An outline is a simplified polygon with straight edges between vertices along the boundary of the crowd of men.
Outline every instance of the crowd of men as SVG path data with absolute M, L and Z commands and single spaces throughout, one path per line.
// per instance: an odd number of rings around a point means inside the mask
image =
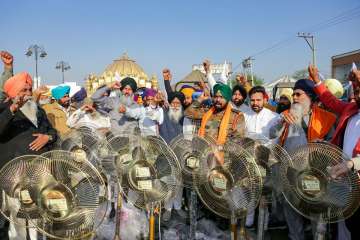
M 269 97 L 263 86 L 252 86 L 245 76 L 241 75 L 236 76 L 236 83 L 232 88 L 227 85 L 227 81 L 214 79 L 209 62 L 204 61 L 207 82 L 200 82 L 196 85 L 183 85 L 178 92 L 171 87 L 172 75 L 169 69 L 163 69 L 163 77 L 166 93 L 152 88 L 148 88 L 140 92 L 134 79 L 127 77 L 110 85 L 100 86 L 90 97 L 82 87 L 72 89 L 66 85 L 59 85 L 52 89 L 43 86 L 33 90 L 31 76 L 25 72 L 13 74 L 13 58 L 10 53 L 3 51 L 0 56 L 5 68 L 0 81 L 0 169 L 13 158 L 28 154 L 40 154 L 54 148 L 54 143 L 72 129 L 87 125 L 97 129 L 108 129 L 110 134 L 124 133 L 160 136 L 167 144 L 180 134 L 195 134 L 212 138 L 220 146 L 230 140 L 236 142 L 245 137 L 257 138 L 278 139 L 278 143 L 289 152 L 308 142 L 319 141 L 329 141 L 343 149 L 349 160 L 332 168 L 331 173 L 334 178 L 354 169 L 360 171 L 360 70 L 353 69 L 349 74 L 349 80 L 352 85 L 352 94 L 347 101 L 340 100 L 332 94 L 320 80 L 316 67 L 309 65 L 309 78 L 297 80 L 293 89 L 286 89 L 281 92 L 275 109 L 269 103 Z M 305 239 L 304 230 L 304 218 L 289 205 L 285 201 L 281 201 L 284 216 L 289 232 L 289 239 Z M 337 226 L 337 239 L 357 239 L 356 222 L 360 221 L 359 210 L 343 224 Z M 170 220 L 172 211 L 176 211 L 180 215 L 184 215 L 182 208 L 182 194 L 178 194 L 175 200 L 165 206 L 164 220 Z M 254 224 L 254 213 L 249 213 L 246 223 L 249 228 Z M 16 239 L 17 233 L 10 229 L 9 234 L 10 239 Z M 6 229 L 3 222 L 2 230 Z

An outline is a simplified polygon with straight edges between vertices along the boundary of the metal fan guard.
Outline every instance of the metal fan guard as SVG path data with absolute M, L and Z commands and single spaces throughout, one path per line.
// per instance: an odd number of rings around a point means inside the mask
M 212 154 L 212 149 L 211 145 L 214 144 L 206 138 L 200 137 L 196 135 L 180 135 L 172 140 L 170 144 L 169 144 L 171 148 L 174 152 L 178 159 L 181 167 L 183 182 L 184 187 L 189 188 L 194 188 L 193 181 L 193 173 L 199 168 L 201 159 L 204 159 L 206 155 Z
M 254 210 L 258 204 L 261 194 L 261 190 L 262 180 L 260 176 L 260 172 L 252 156 L 237 144 L 228 141 L 223 147 L 224 155 L 224 165 L 214 164 L 217 161 L 213 159 L 202 159 L 201 164 L 197 171 L 194 174 L 194 182 L 196 191 L 202 202 L 212 211 L 216 214 L 225 218 L 232 218 L 230 217 L 242 218 L 246 216 L 247 212 Z
M 129 202 L 140 208 L 145 209 L 149 204 L 153 205 L 175 196 L 176 191 L 181 184 L 181 177 L 180 166 L 174 153 L 162 139 L 155 136 L 145 136 L 121 134 L 113 137 L 109 142 L 114 151 L 118 153 L 116 160 L 116 168 L 122 170 L 118 173 L 121 179 L 121 190 Z M 141 170 L 143 173 L 137 173 Z
M 347 158 L 338 147 L 325 143 L 309 143 L 297 149 L 291 153 L 292 161 L 282 161 L 280 174 L 283 182 L 283 194 L 287 202 L 300 214 L 309 219 L 326 223 L 334 223 L 345 219 L 351 216 L 358 208 L 360 204 L 360 192 L 359 177 L 357 173 L 353 172 L 348 173 L 340 179 L 332 179 L 329 173 L 329 168 L 337 164 L 347 160 Z

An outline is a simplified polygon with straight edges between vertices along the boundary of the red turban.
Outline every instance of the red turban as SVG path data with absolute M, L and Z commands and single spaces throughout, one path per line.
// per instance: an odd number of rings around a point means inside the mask
M 5 93 L 11 98 L 15 98 L 22 89 L 28 84 L 32 85 L 32 80 L 31 76 L 27 73 L 26 72 L 23 72 L 16 74 L 12 77 L 8 79 L 5 83 L 3 88 Z

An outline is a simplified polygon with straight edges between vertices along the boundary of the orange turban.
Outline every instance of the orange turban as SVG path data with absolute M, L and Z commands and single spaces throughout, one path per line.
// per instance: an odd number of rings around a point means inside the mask
M 5 93 L 11 98 L 15 98 L 22 89 L 28 84 L 32 85 L 32 80 L 31 76 L 27 73 L 26 72 L 23 72 L 16 74 L 12 77 L 8 79 L 5 83 L 3 88 Z

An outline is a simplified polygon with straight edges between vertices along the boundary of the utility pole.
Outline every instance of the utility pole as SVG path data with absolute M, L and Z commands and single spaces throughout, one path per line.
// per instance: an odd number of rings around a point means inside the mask
M 250 56 L 250 57 L 247 58 L 243 60 L 242 65 L 246 73 L 246 74 L 250 73 L 251 79 L 251 83 L 252 87 L 254 83 L 253 72 L 252 65 L 252 61 L 255 60 L 255 59 Z
M 316 51 L 315 47 L 314 36 L 309 33 L 298 33 L 298 37 L 304 38 L 307 43 L 312 51 L 312 57 L 313 65 L 316 66 L 316 60 L 315 51 Z
M 61 61 L 57 63 L 55 68 L 58 69 L 60 69 L 62 73 L 62 82 L 64 85 L 65 81 L 64 76 L 64 72 L 72 68 L 70 66 L 67 62 Z

